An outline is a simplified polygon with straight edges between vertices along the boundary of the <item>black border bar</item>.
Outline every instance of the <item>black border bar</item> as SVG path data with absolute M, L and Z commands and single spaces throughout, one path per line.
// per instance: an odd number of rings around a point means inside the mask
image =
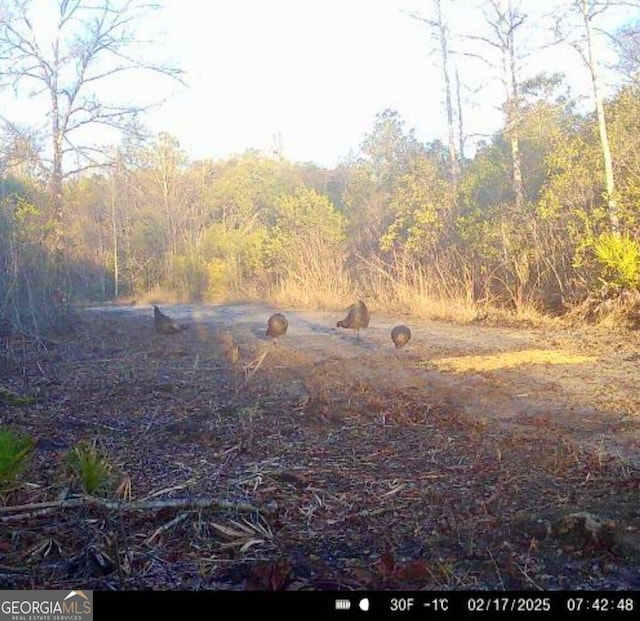
M 640 619 L 640 591 L 547 591 L 502 592 L 498 591 L 479 591 L 357 592 L 351 591 L 329 592 L 324 591 L 272 592 L 228 591 L 94 591 L 94 621 L 110 620 L 141 619 L 209 620 L 214 619 L 265 619 L 307 621 L 345 621 L 375 619 L 491 620 L 498 619 L 572 619 L 579 621 L 586 619 Z

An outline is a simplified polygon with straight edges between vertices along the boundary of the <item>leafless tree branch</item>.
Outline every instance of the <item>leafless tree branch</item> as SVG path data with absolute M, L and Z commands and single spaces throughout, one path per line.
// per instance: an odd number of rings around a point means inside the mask
M 82 158 L 92 152 L 87 146 L 69 141 L 69 135 L 80 129 L 96 124 L 106 125 L 124 132 L 130 120 L 163 102 L 147 104 L 118 104 L 99 100 L 93 90 L 100 82 L 118 75 L 138 71 L 155 74 L 175 81 L 184 86 L 183 71 L 167 64 L 150 62 L 140 57 L 140 46 L 150 43 L 137 37 L 137 25 L 160 7 L 156 4 L 135 0 L 102 0 L 98 3 L 87 3 L 82 0 L 58 0 L 58 17 L 52 45 L 43 45 L 40 35 L 30 17 L 35 7 L 32 0 L 8 0 L 6 17 L 0 23 L 0 87 L 11 86 L 18 97 L 23 94 L 31 97 L 48 96 L 49 110 L 47 115 L 52 151 L 52 193 L 55 204 L 61 208 L 62 182 L 72 171 L 63 172 L 63 158 L 73 153 Z M 73 170 L 82 170 L 86 164 L 82 163 Z M 89 160 L 86 165 L 92 167 L 97 163 Z

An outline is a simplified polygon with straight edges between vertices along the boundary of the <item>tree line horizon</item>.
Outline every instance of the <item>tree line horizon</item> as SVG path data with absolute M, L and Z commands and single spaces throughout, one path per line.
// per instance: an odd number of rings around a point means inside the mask
M 119 109 L 82 95 L 88 75 L 75 73 L 75 89 L 54 85 L 49 65 L 27 71 L 20 63 L 1 73 L 0 87 L 31 80 L 47 84 L 55 106 L 51 109 L 52 162 L 46 162 L 33 133 L 5 122 L 0 135 L 3 143 L 0 178 L 0 315 L 38 331 L 46 326 L 57 307 L 124 297 L 132 299 L 152 295 L 178 300 L 211 301 L 241 297 L 320 308 L 343 307 L 357 297 L 368 298 L 381 307 L 422 315 L 475 313 L 480 307 L 559 316 L 588 299 L 637 299 L 640 283 L 639 204 L 640 188 L 640 21 L 631 21 L 614 34 L 621 78 L 612 96 L 603 98 L 593 34 L 598 16 L 615 2 L 565 1 L 582 31 L 574 43 L 581 51 L 593 92 L 592 112 L 579 112 L 563 74 L 553 71 L 522 77 L 516 44 L 527 23 L 519 1 L 487 0 L 488 40 L 500 59 L 505 90 L 502 127 L 477 148 L 472 157 L 464 157 L 464 112 L 452 55 L 452 39 L 442 0 L 434 0 L 432 19 L 420 17 L 435 36 L 442 70 L 448 127 L 448 141 L 420 142 L 396 109 L 381 110 L 353 155 L 333 167 L 291 162 L 279 155 L 250 150 L 227 158 L 190 161 L 176 138 L 165 132 L 151 138 L 137 121 L 143 109 Z M 85 47 L 57 61 L 87 69 L 92 55 L 111 45 L 113 53 L 124 54 L 112 32 L 130 27 L 131 16 L 97 0 L 105 21 L 83 23 L 93 36 L 81 40 Z M 126 133 L 119 146 L 99 161 L 71 140 L 74 132 L 97 118 Z M 18 53 L 22 22 L 18 2 L 15 14 L 0 20 L 0 52 L 6 59 Z M 83 12 L 80 2 L 60 1 L 60 42 L 64 41 L 64 26 Z M 181 80 L 179 71 L 165 64 L 149 69 L 173 80 Z M 82 164 L 72 172 L 64 163 L 72 152 Z

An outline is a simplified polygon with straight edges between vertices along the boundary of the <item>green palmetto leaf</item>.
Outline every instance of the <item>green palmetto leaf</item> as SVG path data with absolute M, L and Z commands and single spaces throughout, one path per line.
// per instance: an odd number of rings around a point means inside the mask
M 600 263 L 605 268 L 607 281 L 628 288 L 637 287 L 640 283 L 640 244 L 628 235 L 619 235 L 611 233 L 604 233 L 594 242 L 594 249 L 596 257 Z
M 74 476 L 78 478 L 85 492 L 89 494 L 94 494 L 105 491 L 109 486 L 111 479 L 112 467 L 107 456 L 103 454 L 97 446 L 95 442 L 91 444 L 81 443 L 71 449 L 67 456 L 67 464 Z
M 32 438 L 21 436 L 7 429 L 0 429 L 0 483 L 12 480 L 23 466 L 26 460 L 33 450 L 35 443 Z

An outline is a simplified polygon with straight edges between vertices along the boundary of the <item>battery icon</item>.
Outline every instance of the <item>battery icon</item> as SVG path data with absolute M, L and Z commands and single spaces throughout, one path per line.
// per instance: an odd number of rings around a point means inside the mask
M 338 610 L 349 610 L 351 605 L 351 604 L 350 600 L 346 599 L 336 599 L 335 602 L 335 609 Z

